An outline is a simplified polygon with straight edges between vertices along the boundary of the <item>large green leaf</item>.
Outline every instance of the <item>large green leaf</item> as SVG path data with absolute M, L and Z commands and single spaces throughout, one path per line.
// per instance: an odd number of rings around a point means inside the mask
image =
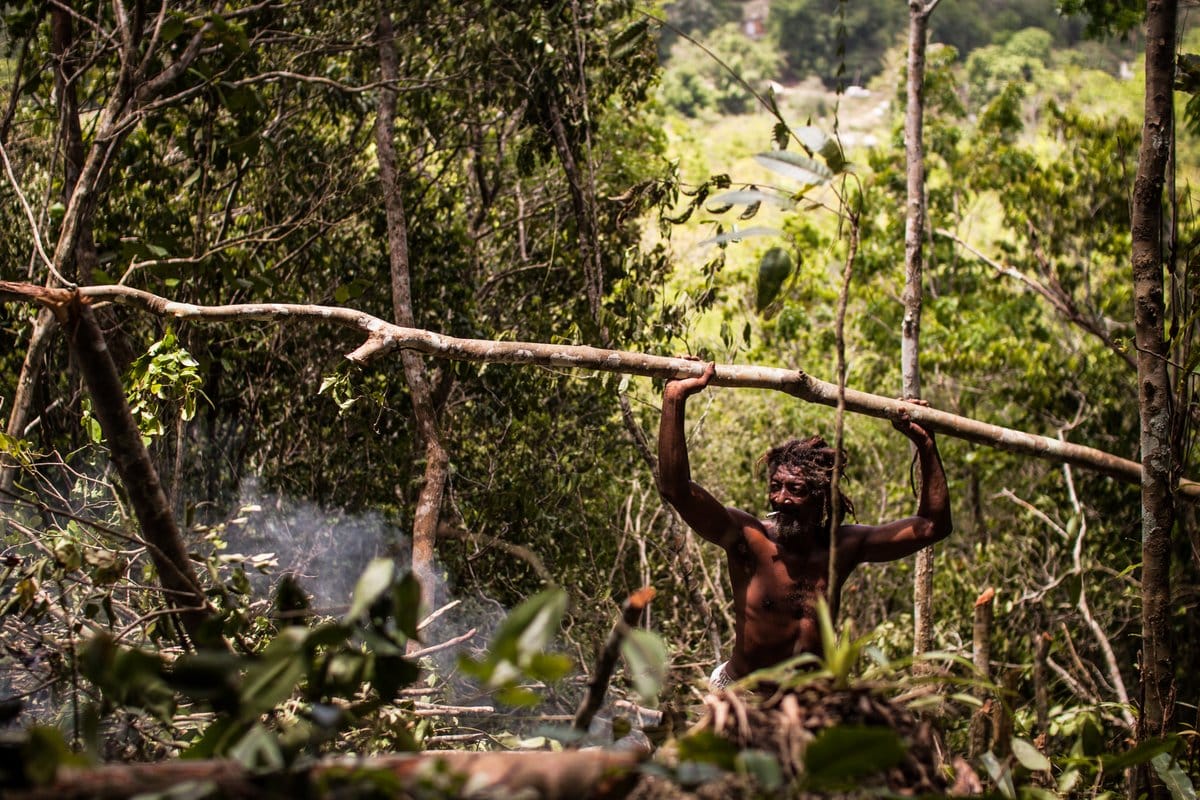
M 459 661 L 464 672 L 480 680 L 490 687 L 511 687 L 523 674 L 536 672 L 553 675 L 562 672 L 562 658 L 547 659 L 544 651 L 557 633 L 569 599 L 565 590 L 555 587 L 539 593 L 523 602 L 506 617 L 493 638 L 486 658 L 481 661 L 464 658 Z
M 735 767 L 739 773 L 750 775 L 765 792 L 774 792 L 783 785 L 783 771 L 777 758 L 770 752 L 750 749 L 739 752 L 735 760 Z
M 372 560 L 364 570 L 354 588 L 350 607 L 344 618 L 345 623 L 350 623 L 362 617 L 379 596 L 391 586 L 395 572 L 395 565 L 391 558 L 377 558 Z
M 621 644 L 621 653 L 627 664 L 629 676 L 639 697 L 645 702 L 656 702 L 666 680 L 668 659 L 666 647 L 658 635 L 642 629 L 632 629 L 627 632 Z
M 738 749 L 733 743 L 709 730 L 705 729 L 678 739 L 678 756 L 680 762 L 698 762 L 716 765 L 722 769 L 731 771 L 736 768 Z
M 995 756 L 994 752 L 988 751 L 980 755 L 980 760 L 1003 796 L 1009 800 L 1015 800 L 1016 793 L 1011 770 Z
M 1051 761 L 1028 740 L 1014 736 L 1011 740 L 1012 753 L 1023 766 L 1032 771 L 1047 771 L 1051 769 Z
M 1114 772 L 1149 762 L 1158 755 L 1171 752 L 1176 745 L 1176 740 L 1172 738 L 1165 738 L 1161 739 L 1151 739 L 1141 743 L 1126 752 L 1112 755 L 1102 754 L 1099 759 L 1106 772 Z
M 541 592 L 526 600 L 510 613 L 498 630 L 492 644 L 492 653 L 521 665 L 527 663 L 532 655 L 543 650 L 557 633 L 561 619 L 567 607 L 568 597 L 565 590 L 555 587 Z
M 1171 793 L 1173 800 L 1196 800 L 1197 796 L 1193 783 L 1174 758 L 1169 753 L 1161 753 L 1151 758 L 1151 763 L 1160 778 Z
M 892 728 L 873 726 L 843 725 L 825 729 L 811 742 L 805 752 L 804 763 L 806 776 L 813 783 L 839 783 L 846 780 L 877 773 L 896 765 L 905 755 L 906 747 L 898 734 Z
M 828 167 L 813 159 L 793 152 L 780 150 L 761 153 L 754 156 L 755 160 L 772 171 L 799 182 L 804 189 L 821 185 L 832 179 L 833 173 Z
M 757 277 L 755 310 L 761 314 L 777 297 L 787 279 L 792 273 L 793 265 L 792 258 L 786 249 L 781 247 L 774 247 L 767 251 L 761 258 Z
M 244 718 L 253 718 L 274 708 L 277 704 L 290 697 L 305 674 L 306 666 L 301 654 L 305 633 L 302 629 L 288 627 L 264 650 L 259 660 L 247 670 L 240 693 L 241 713 Z

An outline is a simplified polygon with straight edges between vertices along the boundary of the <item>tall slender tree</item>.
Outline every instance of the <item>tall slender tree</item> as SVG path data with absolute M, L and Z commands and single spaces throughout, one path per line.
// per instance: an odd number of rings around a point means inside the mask
M 1141 705 L 1137 736 L 1141 740 L 1161 736 L 1171 728 L 1175 698 L 1174 672 L 1170 632 L 1170 586 L 1171 536 L 1175 521 L 1174 487 L 1171 482 L 1179 461 L 1172 445 L 1172 386 L 1169 373 L 1170 343 L 1165 334 L 1164 266 L 1164 188 L 1174 134 L 1173 86 L 1176 56 L 1177 3 L 1173 0 L 1149 0 L 1146 9 L 1146 40 L 1144 118 L 1132 206 L 1132 272 L 1134 291 L 1142 465 L 1142 616 Z
M 906 178 L 905 257 L 905 283 L 902 297 L 903 307 L 901 352 L 902 396 L 915 399 L 922 397 L 919 365 L 921 317 L 923 298 L 924 241 L 926 237 L 927 211 L 923 133 L 924 121 L 924 83 L 929 19 L 939 0 L 909 0 L 909 15 L 905 126 Z M 917 553 L 914 574 L 914 653 L 919 654 L 931 649 L 933 640 L 932 611 L 933 548 L 929 547 Z

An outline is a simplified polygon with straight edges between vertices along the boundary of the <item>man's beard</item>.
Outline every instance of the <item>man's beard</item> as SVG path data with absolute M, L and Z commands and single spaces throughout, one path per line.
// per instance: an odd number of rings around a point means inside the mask
M 776 531 L 778 539 L 787 542 L 797 542 L 812 536 L 815 527 L 811 522 L 807 523 L 799 516 L 789 512 L 780 510 L 776 515 Z

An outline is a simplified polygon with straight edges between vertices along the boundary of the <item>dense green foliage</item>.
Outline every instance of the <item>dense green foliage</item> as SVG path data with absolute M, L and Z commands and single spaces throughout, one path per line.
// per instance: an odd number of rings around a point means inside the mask
M 621 599 L 643 584 L 659 589 L 648 623 L 666 645 L 665 697 L 685 704 L 733 636 L 724 559 L 679 532 L 657 494 L 638 436 L 656 427 L 659 389 L 651 380 L 494 364 L 427 363 L 452 472 L 439 545 L 439 603 L 460 602 L 419 635 L 426 644 L 478 629 L 463 660 L 427 657 L 419 695 L 402 649 L 417 636 L 413 584 L 400 575 L 425 464 L 399 359 L 353 367 L 342 357 L 359 344 L 340 329 L 303 323 L 168 321 L 119 306 L 99 309 L 133 407 L 234 653 L 178 659 L 135 524 L 60 336 L 43 358 L 28 424 L 0 444 L 18 479 L 3 508 L 0 698 L 25 698 L 17 723 L 46 722 L 103 758 L 232 753 L 255 764 L 333 750 L 409 749 L 458 728 L 454 719 L 414 715 L 414 702 L 495 699 L 514 708 L 541 697 L 557 713 L 573 709 L 581 686 L 560 679 L 592 658 Z M 584 344 L 803 369 L 826 379 L 835 375 L 835 307 L 852 225 L 858 238 L 846 323 L 849 385 L 883 395 L 898 394 L 905 190 L 897 45 L 903 36 L 904 4 L 779 0 L 760 40 L 743 35 L 738 3 L 672 3 L 663 34 L 627 1 L 567 3 L 406 3 L 393 10 L 400 75 L 396 129 L 418 326 L 466 338 Z M 1077 43 L 1084 24 L 1041 3 L 944 3 L 935 14 L 926 90 L 930 224 L 922 361 L 927 399 L 938 409 L 1136 457 L 1137 425 L 1128 262 L 1130 193 L 1140 127 L 1135 89 L 1115 76 L 1121 43 Z M 94 197 L 95 264 L 76 259 L 79 284 L 122 282 L 188 303 L 295 302 L 346 305 L 392 319 L 387 231 L 372 133 L 379 66 L 373 5 L 235 5 L 219 18 L 199 3 L 173 6 L 146 55 L 155 70 L 175 62 L 192 36 L 203 44 L 195 61 L 115 137 Z M 1136 486 L 942 437 L 957 530 L 940 550 L 935 588 L 938 648 L 969 658 L 973 601 L 988 586 L 998 592 L 992 663 L 1024 751 L 981 765 L 995 785 L 1071 795 L 1120 789 L 1122 764 L 1105 754 L 1126 749 L 1137 682 L 1139 511 Z M 50 248 L 60 232 L 72 171 L 65 166 L 51 9 L 5 9 L 1 76 L 12 100 L 0 137 L 14 177 L 0 181 L 0 279 L 47 281 L 21 200 Z M 833 431 L 832 412 L 763 393 L 714 389 L 691 401 L 694 477 L 724 503 L 763 511 L 759 453 L 792 434 Z M 831 639 L 826 668 L 844 683 L 862 653 L 895 663 L 911 651 L 910 563 L 863 567 L 846 585 L 843 613 L 866 637 Z M 862 523 L 907 516 L 913 508 L 909 449 L 883 422 L 847 419 L 850 494 Z M 83 144 L 89 146 L 121 65 L 110 5 L 87 3 L 72 35 Z M 1180 719 L 1197 700 L 1196 514 L 1183 508 L 1177 552 Z M 34 321 L 31 309 L 7 303 L 0 312 L 0 379 L 7 416 Z M 1176 268 L 1192 294 L 1171 297 L 1172 337 L 1187 340 L 1199 281 L 1194 220 L 1180 211 Z M 872 82 L 871 98 L 784 91 L 768 115 L 749 90 L 814 76 L 827 84 Z M 660 689 L 658 641 L 642 641 L 619 688 L 650 697 Z M 1034 653 L 1040 636 L 1051 635 L 1047 719 L 1035 704 Z M 942 706 L 951 749 L 965 753 L 971 699 Z M 589 304 L 587 255 L 599 252 L 601 304 Z M 1195 140 L 1180 141 L 1179 175 L 1195 175 Z M 842 138 L 822 148 L 808 122 Z M 1196 382 L 1194 360 L 1177 372 L 1182 388 Z M 1174 740 L 1134 755 L 1146 760 L 1177 746 Z M 502 716 L 494 727 L 521 732 L 526 722 Z M 678 33 L 703 41 L 725 67 Z M 1190 458 L 1195 426 L 1180 433 Z

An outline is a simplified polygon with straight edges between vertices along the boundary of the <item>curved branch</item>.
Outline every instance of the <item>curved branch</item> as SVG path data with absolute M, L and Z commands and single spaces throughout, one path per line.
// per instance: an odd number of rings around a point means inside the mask
M 94 300 L 112 300 L 161 315 L 207 322 L 298 319 L 329 322 L 367 334 L 367 341 L 346 357 L 361 364 L 400 348 L 431 356 L 478 363 L 502 363 L 549 367 L 586 369 L 661 378 L 699 377 L 706 365 L 683 358 L 602 349 L 589 346 L 463 339 L 420 329 L 402 327 L 357 310 L 333 306 L 264 303 L 208 306 L 175 302 L 149 292 L 118 285 L 80 287 L 79 294 Z M 894 399 L 846 388 L 845 408 L 851 412 L 889 420 L 898 418 L 902 410 L 923 427 L 970 442 L 1046 460 L 1076 465 L 1126 482 L 1141 484 L 1141 464 L 1097 449 L 982 422 L 929 407 L 903 403 Z M 778 390 L 808 402 L 837 407 L 838 386 L 793 369 L 731 364 L 717 366 L 709 385 L 730 388 L 754 388 Z M 69 302 L 71 291 L 0 280 L 0 297 L 26 302 L 31 300 L 52 306 Z M 1181 498 L 1200 499 L 1200 482 L 1182 478 L 1177 487 Z

